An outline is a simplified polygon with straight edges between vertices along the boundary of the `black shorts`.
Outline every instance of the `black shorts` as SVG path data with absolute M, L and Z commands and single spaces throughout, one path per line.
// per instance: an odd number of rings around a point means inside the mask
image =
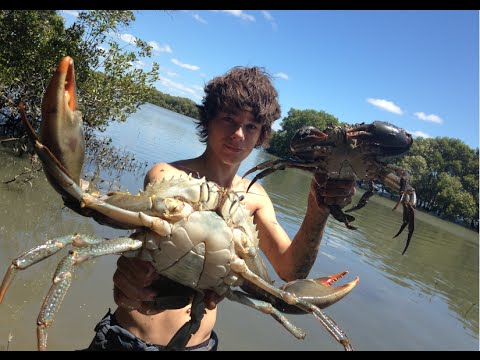
M 95 330 L 96 334 L 88 348 L 84 349 L 86 351 L 163 351 L 165 346 L 153 344 L 140 339 L 119 325 L 114 314 L 112 314 L 110 308 L 107 313 L 101 321 L 96 325 Z M 200 344 L 185 348 L 186 351 L 216 351 L 218 346 L 218 338 L 215 332 L 212 331 L 210 339 Z

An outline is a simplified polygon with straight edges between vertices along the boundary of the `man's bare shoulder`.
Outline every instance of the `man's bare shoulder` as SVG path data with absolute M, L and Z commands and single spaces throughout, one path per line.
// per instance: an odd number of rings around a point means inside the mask
M 237 190 L 241 195 L 243 191 L 248 208 L 253 212 L 254 212 L 266 206 L 271 204 L 271 200 L 268 194 L 261 184 L 257 182 L 252 185 L 247 191 L 247 189 L 251 183 L 251 180 L 247 179 L 242 179 L 242 184 L 241 188 Z
M 145 187 L 149 183 L 156 181 L 159 181 L 165 178 L 169 178 L 181 172 L 180 170 L 168 163 L 160 162 L 151 167 L 147 173 L 145 177 Z

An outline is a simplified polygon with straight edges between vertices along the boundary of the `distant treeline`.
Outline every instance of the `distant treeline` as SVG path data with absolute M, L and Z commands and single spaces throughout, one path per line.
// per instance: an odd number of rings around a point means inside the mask
M 199 112 L 197 106 L 195 102 L 187 98 L 169 95 L 170 94 L 163 93 L 155 89 L 151 89 L 147 98 L 147 102 L 167 109 L 177 113 L 197 119 L 199 119 Z

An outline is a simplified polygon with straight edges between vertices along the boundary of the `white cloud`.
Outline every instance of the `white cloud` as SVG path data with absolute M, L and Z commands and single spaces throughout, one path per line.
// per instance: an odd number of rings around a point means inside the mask
M 61 10 L 62 13 L 63 11 L 63 13 L 74 17 L 78 17 L 79 13 L 78 11 L 68 10 Z
M 161 66 L 159 66 L 159 70 L 163 73 L 170 77 L 178 77 L 179 75 L 179 74 L 167 68 L 165 68 Z
M 247 14 L 241 10 L 211 10 L 216 12 L 218 11 L 226 13 L 234 16 L 239 18 L 243 20 L 255 22 L 255 18 L 253 15 Z
M 261 11 L 264 17 L 272 26 L 272 28 L 276 30 L 277 29 L 277 25 L 273 16 L 269 11 L 263 10 Z
M 192 17 L 199 22 L 203 24 L 207 24 L 207 21 L 200 16 L 199 14 L 195 13 L 191 15 L 193 16 Z
M 196 90 L 197 86 L 190 87 L 180 83 L 176 82 L 173 81 L 167 78 L 161 78 L 159 81 L 161 85 L 162 85 L 168 89 L 168 91 L 182 95 L 187 95 L 197 100 L 201 100 L 202 96 Z M 203 87 L 202 90 L 203 92 Z
M 274 19 L 270 12 L 265 10 L 263 10 L 261 11 L 265 18 L 269 21 L 274 21 Z
M 421 131 L 416 131 L 412 132 L 408 131 L 410 133 L 415 137 L 430 138 L 431 136 Z
M 402 116 L 403 112 L 399 106 L 398 106 L 394 103 L 390 101 L 382 99 L 368 98 L 367 101 L 368 102 L 373 105 L 380 108 L 385 110 Z
M 126 42 L 131 44 L 135 44 L 136 38 L 136 37 L 130 34 L 122 34 L 118 37 L 122 40 Z
M 133 66 L 137 68 L 137 69 L 141 69 L 145 68 L 145 64 L 146 65 L 144 61 L 138 60 L 134 63 L 133 62 Z
M 173 77 L 177 77 L 180 76 L 176 73 L 172 71 L 168 70 L 165 71 L 165 72 L 168 76 Z
M 287 80 L 289 79 L 288 75 L 282 72 L 280 72 L 273 75 L 273 77 L 277 78 L 281 78 Z
M 171 62 L 183 68 L 190 69 L 188 70 L 193 70 L 195 71 L 200 69 L 200 67 L 195 65 L 192 65 L 180 62 L 180 61 L 172 57 Z
M 202 92 L 204 91 L 204 87 L 202 86 L 197 85 L 193 85 L 192 88 L 197 89 L 197 90 Z
M 443 119 L 442 119 L 438 116 L 434 114 L 430 114 L 428 115 L 423 112 L 415 112 L 414 115 L 419 119 L 425 121 L 441 124 L 443 123 Z
M 160 52 L 163 52 L 172 53 L 172 49 L 171 48 L 168 44 L 163 47 L 161 47 L 154 41 L 149 41 L 148 44 L 150 46 L 154 49 L 153 50 Z

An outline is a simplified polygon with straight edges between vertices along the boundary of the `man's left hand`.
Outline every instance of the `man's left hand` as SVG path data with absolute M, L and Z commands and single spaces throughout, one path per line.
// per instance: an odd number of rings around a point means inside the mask
M 354 180 L 335 179 L 329 179 L 325 174 L 319 173 L 315 173 L 311 183 L 311 191 L 316 199 L 319 207 L 325 206 L 336 205 L 342 208 L 350 204 L 355 193 L 356 192 Z

